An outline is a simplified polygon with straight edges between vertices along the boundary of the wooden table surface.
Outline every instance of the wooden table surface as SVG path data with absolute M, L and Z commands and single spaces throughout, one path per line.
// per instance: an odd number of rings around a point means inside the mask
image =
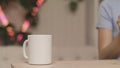
M 15 63 L 11 64 L 11 67 L 14 68 L 120 68 L 120 60 L 93 60 L 85 61 L 81 60 L 83 61 L 56 61 L 49 65 L 31 65 L 25 62 L 17 63 Z

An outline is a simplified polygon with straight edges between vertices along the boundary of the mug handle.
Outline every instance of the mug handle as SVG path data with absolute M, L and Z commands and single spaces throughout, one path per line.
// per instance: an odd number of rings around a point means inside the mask
M 28 58 L 28 57 L 26 53 L 26 46 L 28 45 L 26 45 L 28 42 L 28 40 L 25 40 L 23 44 L 23 55 L 27 60 Z

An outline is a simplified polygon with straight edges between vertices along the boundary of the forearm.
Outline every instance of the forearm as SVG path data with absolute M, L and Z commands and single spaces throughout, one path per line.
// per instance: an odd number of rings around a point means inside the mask
M 120 32 L 117 37 L 106 47 L 101 48 L 101 50 L 99 50 L 99 58 L 102 59 L 113 59 L 117 58 L 120 53 Z

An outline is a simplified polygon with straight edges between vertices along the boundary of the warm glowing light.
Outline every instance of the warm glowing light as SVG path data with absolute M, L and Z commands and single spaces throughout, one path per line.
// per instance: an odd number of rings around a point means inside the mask
M 41 6 L 44 1 L 45 0 L 37 0 L 36 4 L 37 6 Z
M 34 7 L 33 6 L 32 11 L 31 15 L 33 16 L 36 16 L 37 12 L 39 11 L 38 7 Z
M 21 34 L 20 33 L 17 37 L 17 41 L 21 41 L 23 39 L 23 35 Z
M 4 26 L 7 26 L 8 25 L 8 21 L 3 11 L 1 5 L 0 7 L 0 20 Z
M 27 20 L 26 20 L 23 25 L 22 28 L 22 32 L 26 32 L 30 25 L 30 22 Z
M 13 37 L 15 33 L 13 32 L 9 32 L 9 36 L 12 37 Z
M 33 12 L 38 12 L 39 11 L 38 7 L 33 7 Z
M 9 35 L 9 36 L 13 37 L 14 35 L 13 28 L 11 27 L 7 27 L 7 31 Z
M 2 9 L 1 5 L 0 7 L 0 20 L 3 26 L 7 27 L 7 29 L 6 29 L 8 33 L 9 36 L 12 37 L 16 34 L 15 33 L 12 27 L 8 26 L 8 27 L 6 26 L 10 23 L 9 22 L 3 10 Z M 31 14 L 32 16 L 36 16 L 37 12 L 38 14 L 39 8 L 42 4 L 43 4 L 44 0 L 37 0 L 36 3 L 36 7 L 33 7 L 32 10 Z M 25 20 L 22 26 L 21 32 L 26 32 L 30 26 L 30 22 L 31 23 L 29 20 Z M 21 41 L 23 38 L 23 34 L 19 34 L 17 37 L 17 41 Z
M 7 27 L 7 32 L 10 32 L 14 29 L 12 27 Z

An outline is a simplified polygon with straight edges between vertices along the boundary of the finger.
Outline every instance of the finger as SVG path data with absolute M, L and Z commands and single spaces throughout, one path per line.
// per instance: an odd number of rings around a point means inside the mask
M 119 28 L 120 26 L 120 21 L 117 21 L 117 24 Z
M 119 14 L 117 22 L 118 26 L 120 26 L 120 16 Z
M 120 21 L 120 14 L 118 17 L 118 21 Z

